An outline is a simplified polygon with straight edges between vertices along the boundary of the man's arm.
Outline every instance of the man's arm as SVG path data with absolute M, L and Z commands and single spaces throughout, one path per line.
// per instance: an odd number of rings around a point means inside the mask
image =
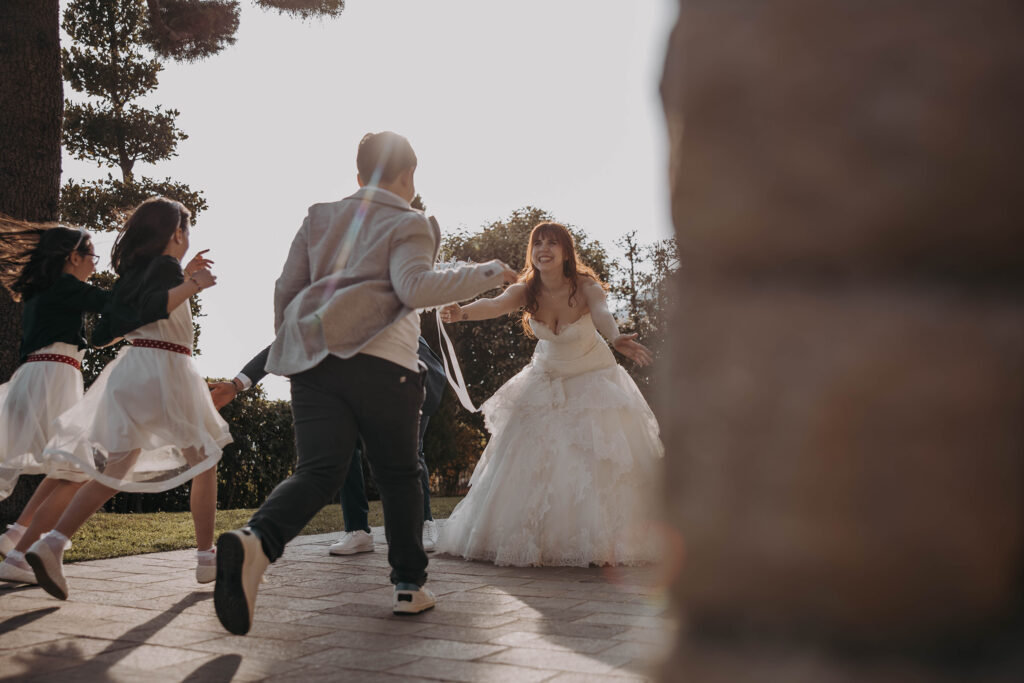
M 265 367 L 271 347 L 268 345 L 248 362 L 236 376 L 242 383 L 242 390 L 248 389 L 253 385 L 258 384 L 267 374 Z
M 470 298 L 484 291 L 498 287 L 505 281 L 513 281 L 517 275 L 498 259 L 481 264 L 469 264 L 455 269 L 436 271 L 433 267 L 434 245 L 433 235 L 426 219 L 420 216 L 404 227 L 404 234 L 392 247 L 390 258 L 390 277 L 396 294 L 405 306 L 411 309 L 427 308 Z
M 232 400 L 241 392 L 260 382 L 267 374 L 265 367 L 271 346 L 267 346 L 249 361 L 239 373 L 230 381 L 224 381 L 209 384 L 214 404 L 218 410 Z

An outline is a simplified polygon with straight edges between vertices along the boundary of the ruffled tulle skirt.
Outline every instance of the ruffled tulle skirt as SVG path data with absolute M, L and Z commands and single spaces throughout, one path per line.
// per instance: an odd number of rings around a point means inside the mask
M 437 547 L 440 552 L 512 566 L 545 565 L 570 566 L 640 564 L 659 559 L 659 539 L 652 526 L 663 450 L 654 416 L 632 379 L 616 364 L 570 377 L 559 377 L 533 362 L 498 390 L 481 408 L 492 436 L 471 478 L 470 491 L 443 526 Z
M 23 363 L 7 383 L 0 386 L 0 500 L 9 496 L 20 475 L 43 474 L 82 482 L 87 478 L 81 470 L 72 466 L 56 464 L 43 457 L 44 448 L 51 436 L 55 419 L 78 402 L 83 396 L 83 383 L 81 371 L 68 364 L 48 361 Z M 37 354 L 59 354 L 81 361 L 83 354 L 75 345 L 58 342 L 33 352 Z
M 79 403 L 58 418 L 44 453 L 47 459 L 79 468 L 98 481 L 117 490 L 136 492 L 158 492 L 174 488 L 215 465 L 221 456 L 223 446 L 232 441 L 227 425 L 214 408 L 205 380 L 198 374 L 189 356 L 160 349 L 127 346 L 104 370 Z

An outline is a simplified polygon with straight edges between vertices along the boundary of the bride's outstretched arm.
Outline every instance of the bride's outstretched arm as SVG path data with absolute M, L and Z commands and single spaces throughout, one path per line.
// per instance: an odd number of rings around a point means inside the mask
M 581 287 L 589 307 L 591 318 L 599 332 L 610 342 L 615 349 L 641 366 L 645 366 L 651 363 L 654 356 L 648 348 L 636 341 L 638 334 L 620 334 L 614 318 L 608 308 L 605 292 L 599 284 L 591 280 Z
M 525 285 L 518 283 L 512 285 L 497 297 L 480 299 L 464 306 L 457 304 L 450 304 L 442 308 L 440 314 L 443 322 L 454 322 L 491 319 L 517 310 L 525 305 Z

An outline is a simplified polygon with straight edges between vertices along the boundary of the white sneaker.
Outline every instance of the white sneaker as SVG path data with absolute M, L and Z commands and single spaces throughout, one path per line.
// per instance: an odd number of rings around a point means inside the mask
M 423 547 L 425 552 L 434 552 L 438 536 L 436 524 L 434 520 L 426 520 L 423 525 L 422 540 Z
M 393 614 L 401 615 L 417 614 L 432 608 L 436 605 L 436 598 L 430 590 L 412 583 L 398 583 L 394 588 Z
M 214 605 L 217 616 L 223 626 L 234 635 L 245 635 L 252 627 L 257 592 L 263 575 L 270 563 L 262 548 L 260 540 L 249 527 L 223 533 L 218 539 L 216 549 L 217 573 L 214 591 Z
M 330 555 L 348 555 L 365 552 L 371 552 L 375 549 L 372 535 L 362 530 L 357 530 L 350 532 L 345 532 L 341 538 L 340 541 L 330 546 L 329 551 Z
M 12 557 L 8 556 L 4 561 L 0 562 L 0 581 L 30 584 L 37 584 L 34 572 L 24 559 L 23 556 Z

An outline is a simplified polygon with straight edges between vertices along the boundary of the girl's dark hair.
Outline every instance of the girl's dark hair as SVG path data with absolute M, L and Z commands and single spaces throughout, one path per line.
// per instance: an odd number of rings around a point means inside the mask
M 154 197 L 144 201 L 135 208 L 124 224 L 112 248 L 111 261 L 114 271 L 119 275 L 123 275 L 127 270 L 146 264 L 162 254 L 176 229 L 188 230 L 189 210 L 179 202 L 163 197 Z
M 569 291 L 568 302 L 571 307 L 577 298 L 580 278 L 593 280 L 606 290 L 608 286 L 600 280 L 595 271 L 581 261 L 575 247 L 574 239 L 565 225 L 551 221 L 545 221 L 538 224 L 532 229 L 527 246 L 526 263 L 518 281 L 526 284 L 526 302 L 522 316 L 522 327 L 527 336 L 534 337 L 533 332 L 529 324 L 529 320 L 539 308 L 540 279 L 533 266 L 533 251 L 535 241 L 542 238 L 554 238 L 561 246 L 564 258 L 563 265 L 563 274 L 569 281 Z
M 92 253 L 91 239 L 86 231 L 54 223 L 33 223 L 19 220 L 0 214 L 0 282 L 10 293 L 13 300 L 20 301 L 29 298 L 53 285 L 62 273 L 64 266 L 73 251 L 87 256 Z

